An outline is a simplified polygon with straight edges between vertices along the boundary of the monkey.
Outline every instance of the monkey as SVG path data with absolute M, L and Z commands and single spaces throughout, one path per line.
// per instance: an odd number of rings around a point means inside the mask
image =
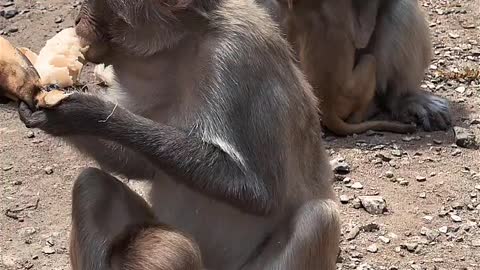
M 451 125 L 451 113 L 448 101 L 440 97 L 420 89 L 420 85 L 431 62 L 432 56 L 432 45 L 430 32 L 425 15 L 419 6 L 418 0 L 380 0 L 378 6 L 371 1 L 351 0 L 353 7 L 358 10 L 372 9 L 377 10 L 375 26 L 369 40 L 357 48 L 355 61 L 358 62 L 362 55 L 373 55 L 376 61 L 376 89 L 374 99 L 370 105 L 367 118 L 371 118 L 377 113 L 387 113 L 393 120 L 405 123 L 414 123 L 425 131 L 447 130 Z M 271 16 L 281 28 L 285 36 L 288 32 L 287 18 L 288 14 L 288 7 L 284 0 L 257 0 L 269 12 Z M 323 8 L 326 14 L 337 15 L 339 11 L 334 9 L 328 9 L 327 1 L 320 0 L 317 4 Z M 308 36 L 309 40 L 318 38 L 323 33 L 313 33 Z M 317 61 L 316 66 L 321 67 L 325 63 Z M 347 8 L 343 13 L 348 14 L 351 10 Z M 338 30 L 343 32 L 343 26 Z
M 378 1 L 371 0 L 367 2 L 372 7 L 357 9 L 350 0 L 288 0 L 282 4 L 286 10 L 287 38 L 296 50 L 303 71 L 312 85 L 317 96 L 321 100 L 322 116 L 322 121 L 325 127 L 337 135 L 348 135 L 365 132 L 369 130 L 398 132 L 399 133 L 410 133 L 416 130 L 414 125 L 391 121 L 366 121 L 370 104 L 375 94 L 376 58 L 370 54 L 365 54 L 358 58 L 355 64 L 356 49 L 365 45 L 369 39 L 374 28 L 376 20 Z
M 24 103 L 19 104 L 19 117 L 27 127 L 41 129 L 52 136 L 66 140 L 81 152 L 95 159 L 104 173 L 120 174 L 130 179 L 146 180 L 151 183 L 149 198 L 156 220 L 190 236 L 199 248 L 204 269 L 213 270 L 262 270 L 271 269 L 334 270 L 339 249 L 340 221 L 337 197 L 332 187 L 333 175 L 322 138 L 317 99 L 299 67 L 289 45 L 268 13 L 253 0 L 190 0 L 174 1 L 152 0 L 91 0 L 84 3 L 75 22 L 77 34 L 88 47 L 84 57 L 88 61 L 112 66 L 116 77 L 110 89 L 87 92 L 73 92 L 55 107 L 35 110 Z M 101 256 L 93 256 L 92 261 L 103 260 Z M 79 226 L 76 231 L 92 229 Z
M 74 184 L 72 195 L 72 226 L 70 234 L 70 259 L 73 270 L 93 269 L 132 270 L 202 270 L 201 256 L 198 247 L 191 238 L 155 220 L 154 214 L 147 203 L 136 193 L 116 178 L 96 168 L 86 168 L 78 177 Z

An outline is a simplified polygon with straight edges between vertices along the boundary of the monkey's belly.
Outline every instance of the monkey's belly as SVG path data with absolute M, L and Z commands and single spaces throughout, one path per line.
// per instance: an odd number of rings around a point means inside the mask
M 264 240 L 274 225 L 271 220 L 245 214 L 225 204 L 207 197 L 169 179 L 163 176 L 161 181 L 154 181 L 150 195 L 155 213 L 160 221 L 192 236 L 200 247 L 205 267 L 210 270 L 235 270 L 241 267 Z

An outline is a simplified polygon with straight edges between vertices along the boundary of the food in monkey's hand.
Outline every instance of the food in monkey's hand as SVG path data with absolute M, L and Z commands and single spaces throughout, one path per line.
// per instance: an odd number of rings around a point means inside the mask
M 75 32 L 74 28 L 67 28 L 48 40 L 45 46 L 38 55 L 26 47 L 17 48 L 11 44 L 8 40 L 0 37 L 0 94 L 15 101 L 21 100 L 25 102 L 32 108 L 36 106 L 39 107 L 50 108 L 60 103 L 68 94 L 58 90 L 48 91 L 44 91 L 48 85 L 54 84 L 61 88 L 72 86 L 76 83 L 79 75 L 83 66 L 83 56 L 80 41 Z
M 60 90 L 52 90 L 50 91 L 42 91 L 34 98 L 37 102 L 37 107 L 44 108 L 49 108 L 53 107 L 57 105 L 70 94 Z
M 22 100 L 30 106 L 34 107 L 34 97 L 41 89 L 40 77 L 34 66 L 24 54 L 20 50 L 16 48 L 7 40 L 1 37 L 0 38 L 0 94 L 15 101 Z
M 84 59 L 82 51 L 81 42 L 79 38 L 76 34 L 74 28 L 68 28 L 63 30 L 46 42 L 46 45 L 41 49 L 35 62 L 33 63 L 35 67 L 40 75 L 42 85 L 56 84 L 61 88 L 72 86 L 77 82 L 79 75 L 83 67 L 83 63 Z

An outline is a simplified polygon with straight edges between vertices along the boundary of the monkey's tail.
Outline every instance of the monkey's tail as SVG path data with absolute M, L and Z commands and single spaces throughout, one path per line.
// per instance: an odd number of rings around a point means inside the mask
M 348 123 L 343 120 L 338 116 L 334 115 L 335 116 L 325 117 L 323 120 L 324 125 L 332 132 L 340 136 L 346 136 L 354 134 L 358 134 L 363 133 L 369 130 L 378 131 L 382 131 L 405 134 L 408 133 L 412 133 L 416 130 L 416 126 L 411 124 L 405 124 L 400 122 L 394 121 L 367 121 L 359 123 Z

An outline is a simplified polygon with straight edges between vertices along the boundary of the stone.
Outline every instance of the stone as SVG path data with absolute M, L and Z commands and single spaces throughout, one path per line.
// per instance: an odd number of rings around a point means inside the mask
M 379 236 L 380 241 L 381 241 L 386 244 L 390 243 L 392 241 L 390 239 L 384 236 Z
M 55 249 L 49 246 L 47 246 L 43 248 L 42 251 L 43 253 L 48 255 L 53 254 L 55 253 Z
M 458 127 L 454 127 L 455 141 L 458 146 L 463 148 L 472 149 L 478 149 L 479 145 L 476 139 L 475 135 L 471 130 L 456 126 Z
M 453 214 L 449 216 L 451 217 L 451 218 L 454 222 L 458 222 L 457 223 L 462 221 L 462 218 L 460 216 Z
M 359 182 L 355 182 L 355 183 L 351 185 L 351 188 L 356 189 L 363 189 L 363 185 Z
M 363 207 L 368 213 L 377 215 L 379 214 L 383 214 L 386 210 L 386 202 L 383 197 L 379 196 L 360 196 L 359 198 L 361 203 Z
M 53 167 L 49 166 L 48 166 L 44 168 L 44 172 L 48 175 L 54 174 L 53 173 Z
M 13 6 L 10 6 L 5 8 L 1 10 L 0 11 L 0 16 L 4 17 L 6 19 L 10 19 L 14 17 L 19 13 L 17 9 Z
M 402 152 L 399 150 L 392 150 L 391 152 L 392 156 L 399 157 L 403 156 L 402 155 Z
M 340 174 L 346 174 L 350 173 L 351 169 L 350 165 L 342 158 L 338 158 L 331 161 L 330 160 L 330 164 L 332 167 L 334 172 Z
M 56 17 L 54 21 L 54 22 L 58 24 L 63 22 L 64 21 L 62 17 Z
M 391 171 L 387 171 L 385 174 L 386 177 L 390 179 L 394 177 L 394 173 Z
M 378 248 L 376 244 L 373 244 L 367 247 L 367 251 L 371 253 L 376 253 L 378 252 Z
M 446 234 L 448 231 L 448 227 L 447 226 L 443 226 L 438 229 L 439 231 L 440 232 Z
M 475 247 L 480 247 L 480 239 L 477 239 L 472 241 L 472 246 Z
M 19 234 L 23 237 L 30 236 L 36 233 L 37 232 L 35 228 L 31 227 L 27 227 L 23 228 L 19 230 Z
M 343 194 L 339 196 L 341 197 L 339 198 L 341 203 L 343 204 L 347 204 L 350 200 L 351 199 L 350 196 Z
M 406 243 L 402 245 L 403 248 L 410 252 L 415 252 L 416 248 L 417 250 L 418 244 L 419 243 Z
M 424 182 L 428 179 L 426 177 L 422 176 L 416 176 L 416 181 L 420 182 Z
M 345 235 L 347 236 L 345 236 L 348 241 L 352 240 L 356 238 L 360 232 L 360 226 L 359 228 L 358 226 L 353 228 Z

